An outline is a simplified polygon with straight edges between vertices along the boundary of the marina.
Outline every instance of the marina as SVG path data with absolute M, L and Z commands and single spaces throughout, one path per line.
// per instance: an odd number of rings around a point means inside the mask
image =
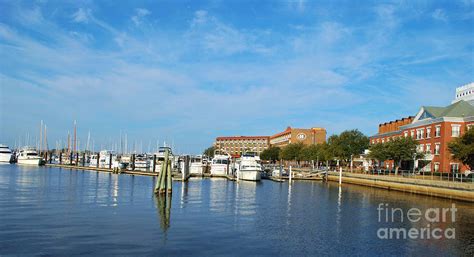
M 3 254 L 34 255 L 44 253 L 55 255 L 74 255 L 78 254 L 99 255 L 192 255 L 197 252 L 206 256 L 229 255 L 251 255 L 255 253 L 266 256 L 285 255 L 349 255 L 354 251 L 361 251 L 374 256 L 430 255 L 435 256 L 467 256 L 474 251 L 471 240 L 474 236 L 473 223 L 474 211 L 470 203 L 455 202 L 458 208 L 457 221 L 453 224 L 434 224 L 434 228 L 448 225 L 456 228 L 457 240 L 423 240 L 422 244 L 409 240 L 386 241 L 377 239 L 376 232 L 380 224 L 374 211 L 380 201 L 406 210 L 413 207 L 426 208 L 434 206 L 450 206 L 452 202 L 444 199 L 358 186 L 339 186 L 335 183 L 296 181 L 291 185 L 264 180 L 258 183 L 250 182 L 237 183 L 223 179 L 192 178 L 187 182 L 173 182 L 173 193 L 169 207 L 154 196 L 155 179 L 151 177 L 125 175 L 49 167 L 0 165 L 0 238 Z M 402 223 L 404 227 L 413 225 Z

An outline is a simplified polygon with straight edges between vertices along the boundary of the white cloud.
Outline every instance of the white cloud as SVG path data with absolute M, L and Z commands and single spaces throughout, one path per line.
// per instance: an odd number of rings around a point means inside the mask
M 432 16 L 434 19 L 446 22 L 448 19 L 448 18 L 444 10 L 440 9 L 435 9 L 437 10 L 433 11 Z
M 151 13 L 148 9 L 142 8 L 136 8 L 135 11 L 135 15 L 132 16 L 131 19 L 136 26 L 138 26 L 142 24 L 145 17 L 151 14 Z
M 81 23 L 88 23 L 89 21 L 92 17 L 91 10 L 89 9 L 80 8 L 72 15 L 72 19 L 74 22 Z

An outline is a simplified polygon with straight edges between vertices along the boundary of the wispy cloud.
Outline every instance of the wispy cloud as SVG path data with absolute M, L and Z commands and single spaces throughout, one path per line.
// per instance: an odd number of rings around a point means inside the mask
M 148 9 L 142 8 L 139 8 L 135 9 L 135 15 L 132 16 L 131 19 L 136 26 L 138 26 L 142 24 L 143 20 L 146 16 L 150 15 L 151 13 Z
M 438 20 L 446 22 L 448 19 L 448 18 L 444 10 L 439 8 L 434 11 L 433 10 L 432 17 L 436 20 Z

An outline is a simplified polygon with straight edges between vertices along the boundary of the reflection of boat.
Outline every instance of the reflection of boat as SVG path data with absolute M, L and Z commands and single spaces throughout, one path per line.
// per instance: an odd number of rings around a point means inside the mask
M 17 156 L 17 162 L 18 164 L 31 165 L 42 165 L 42 159 L 38 154 L 35 149 L 30 147 L 26 147 L 26 148 L 20 150 L 20 151 Z
M 211 168 L 211 172 L 210 170 L 211 175 L 227 175 L 228 173 L 231 156 L 226 153 L 221 153 L 220 151 L 216 150 L 214 154 L 214 158 L 212 159 Z
M 237 170 L 237 178 L 240 180 L 259 181 L 261 178 L 262 167 L 260 163 L 260 159 L 256 153 L 254 152 L 246 152 L 241 156 L 239 166 Z
M 7 145 L 0 144 L 0 162 L 5 162 L 9 163 L 13 161 L 13 156 L 12 152 Z

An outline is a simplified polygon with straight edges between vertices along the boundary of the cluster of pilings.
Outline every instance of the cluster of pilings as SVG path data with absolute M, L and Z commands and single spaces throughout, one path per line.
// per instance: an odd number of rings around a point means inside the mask
M 171 161 L 169 157 L 169 152 L 170 151 L 166 150 L 165 155 L 165 159 L 161 166 L 161 168 L 155 187 L 155 193 L 158 194 L 167 194 L 167 193 L 171 194 L 172 190 L 172 168 Z

